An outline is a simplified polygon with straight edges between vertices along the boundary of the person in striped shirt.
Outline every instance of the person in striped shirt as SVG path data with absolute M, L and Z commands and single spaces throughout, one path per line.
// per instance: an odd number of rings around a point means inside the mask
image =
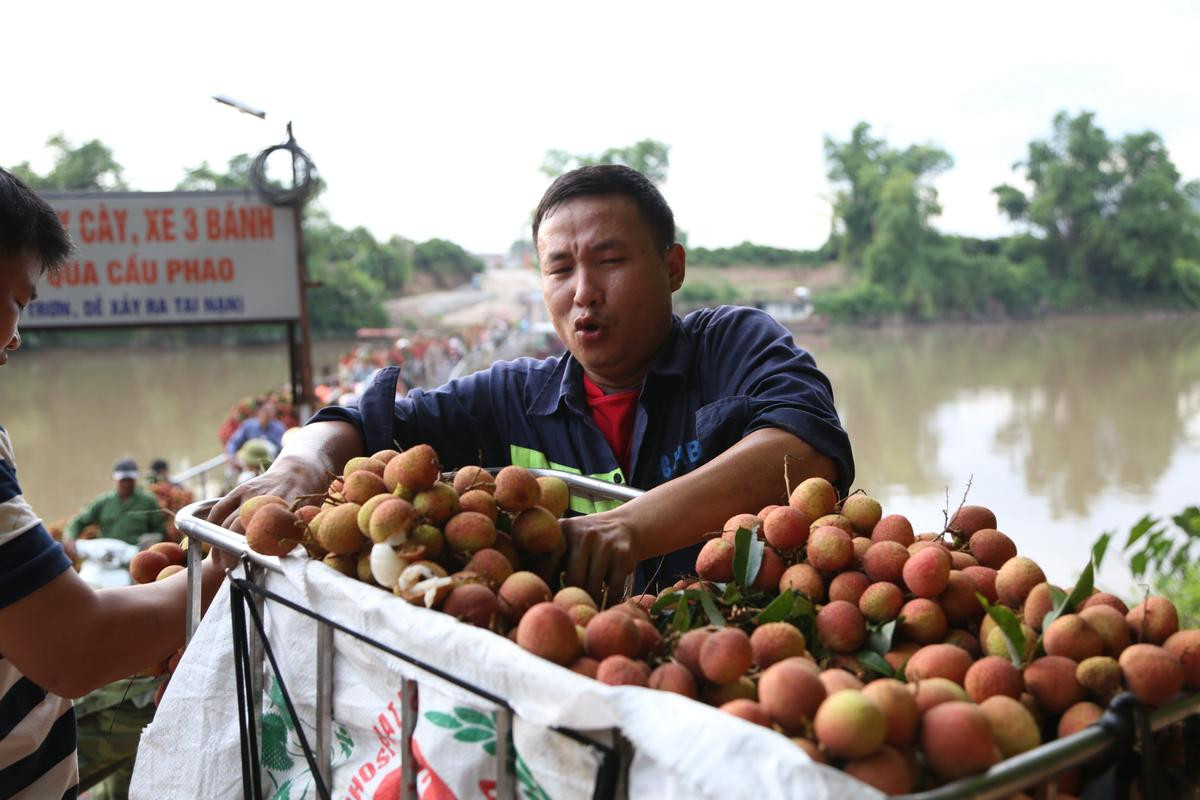
M 71 700 L 167 657 L 183 644 L 187 583 L 183 573 L 152 584 L 95 591 L 77 576 L 60 545 L 54 541 L 23 497 L 18 481 L 15 455 L 8 432 L 0 425 L 0 800 L 48 800 L 79 796 L 75 720 Z M 21 312 L 35 299 L 41 275 L 62 265 L 71 251 L 70 239 L 52 208 L 12 174 L 0 168 L 0 367 L 21 344 L 17 327 Z M 219 555 L 206 560 L 202 580 L 205 601 L 211 598 L 232 562 Z

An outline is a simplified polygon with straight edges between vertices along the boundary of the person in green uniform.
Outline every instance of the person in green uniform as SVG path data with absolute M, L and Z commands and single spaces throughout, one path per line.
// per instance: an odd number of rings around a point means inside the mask
M 146 534 L 156 535 L 160 541 L 165 534 L 165 521 L 155 496 L 138 486 L 139 472 L 137 465 L 132 459 L 122 459 L 115 464 L 112 476 L 115 483 L 114 490 L 98 496 L 78 515 L 71 521 L 64 532 L 64 540 L 75 540 L 86 526 L 99 523 L 101 537 L 118 539 L 134 545 L 145 545 L 143 538 Z

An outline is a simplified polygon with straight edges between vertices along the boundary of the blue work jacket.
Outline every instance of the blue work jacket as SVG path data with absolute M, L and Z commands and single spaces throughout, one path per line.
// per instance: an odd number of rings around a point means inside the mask
M 562 470 L 647 490 L 700 467 L 757 429 L 778 428 L 792 433 L 835 462 L 838 492 L 845 495 L 854 477 L 851 445 L 835 411 L 831 384 L 808 353 L 796 346 L 790 333 L 772 317 L 754 308 L 724 306 L 692 312 L 685 318 L 674 317 L 672 331 L 650 364 L 638 399 L 631 454 L 632 475 L 625 474 L 591 414 L 582 383 L 582 366 L 572 355 L 501 362 L 433 390 L 414 389 L 396 399 L 394 368 L 381 371 L 357 408 L 324 408 L 311 420 L 341 420 L 353 424 L 363 436 L 367 452 L 429 443 L 448 470 L 473 464 L 495 467 L 511 464 Z M 694 573 L 698 544 L 639 564 L 637 589 L 651 591 Z M 572 499 L 572 510 L 578 513 L 600 512 L 618 504 Z

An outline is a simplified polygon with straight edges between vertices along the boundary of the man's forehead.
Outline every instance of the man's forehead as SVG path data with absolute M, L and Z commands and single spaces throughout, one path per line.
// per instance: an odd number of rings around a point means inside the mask
M 623 194 L 586 195 L 572 198 L 553 208 L 544 218 L 539 228 L 537 245 L 540 249 L 547 241 L 584 235 L 592 246 L 602 242 L 610 245 L 613 240 L 628 240 L 648 231 L 632 199 Z

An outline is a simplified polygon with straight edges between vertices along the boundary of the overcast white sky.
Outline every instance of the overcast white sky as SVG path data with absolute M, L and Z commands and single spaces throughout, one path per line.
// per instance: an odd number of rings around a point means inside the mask
M 940 179 L 943 230 L 985 236 L 1006 232 L 989 189 L 1014 177 L 1011 169 L 1033 138 L 1047 136 L 1056 111 L 1093 110 L 1110 137 L 1151 128 L 1163 136 L 1184 178 L 1200 178 L 1200 10 L 1189 2 L 838 3 L 682 2 L 261 3 L 252 1 L 8 3 L 2 13 L 4 78 L 0 85 L 0 164 L 50 165 L 45 139 L 60 130 L 77 143 L 97 137 L 112 147 L 134 189 L 171 189 L 189 166 L 263 148 L 282 140 L 287 119 L 329 183 L 323 202 L 339 225 L 365 225 L 379 237 L 449 238 L 476 252 L 499 252 L 527 233 L 528 215 L 548 182 L 538 169 L 548 148 L 591 153 L 650 137 L 670 144 L 670 174 L 664 191 L 692 245 L 723 246 L 746 240 L 783 247 L 816 248 L 827 235 L 830 215 L 821 137 L 846 138 L 855 122 L 866 120 L 895 146 L 929 141 L 951 152 L 956 165 Z M 227 94 L 270 113 L 265 123 L 214 103 L 212 94 Z

